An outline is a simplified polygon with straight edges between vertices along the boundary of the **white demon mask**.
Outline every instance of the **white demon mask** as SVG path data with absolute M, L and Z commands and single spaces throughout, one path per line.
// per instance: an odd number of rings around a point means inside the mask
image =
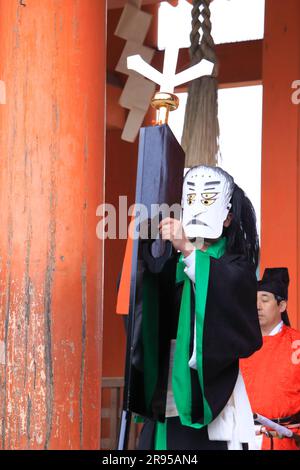
M 222 169 L 217 167 L 199 166 L 190 169 L 186 174 L 183 185 L 182 206 L 183 211 L 182 218 L 182 222 L 184 230 L 188 238 L 201 238 L 216 239 L 221 236 L 223 229 L 223 224 L 227 217 L 231 206 L 230 202 L 234 187 L 234 181 L 232 177 Z

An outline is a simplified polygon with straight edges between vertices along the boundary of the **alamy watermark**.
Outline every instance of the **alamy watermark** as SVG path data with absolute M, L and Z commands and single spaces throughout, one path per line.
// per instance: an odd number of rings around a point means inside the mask
M 291 358 L 292 364 L 297 365 L 299 365 L 300 363 L 300 340 L 294 340 L 292 344 L 292 349 L 295 350 L 292 354 Z
M 300 80 L 294 80 L 292 83 L 291 87 L 296 90 L 292 93 L 291 99 L 292 103 L 296 105 L 300 104 Z
M 168 217 L 180 220 L 182 209 L 180 204 L 174 204 L 170 206 L 167 204 L 152 204 L 148 206 L 144 204 L 133 204 L 128 207 L 128 197 L 123 195 L 119 197 L 119 203 L 117 209 L 113 204 L 103 203 L 97 207 L 96 214 L 100 219 L 96 227 L 96 234 L 98 239 L 125 239 L 129 238 L 136 239 L 154 239 L 159 238 L 159 225 L 160 221 Z M 128 216 L 131 220 L 128 225 Z M 180 233 L 177 237 L 180 238 Z

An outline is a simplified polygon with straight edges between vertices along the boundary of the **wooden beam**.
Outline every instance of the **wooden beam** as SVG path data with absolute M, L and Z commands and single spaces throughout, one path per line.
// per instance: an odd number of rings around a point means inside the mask
M 263 40 L 256 40 L 234 43 L 217 45 L 217 53 L 220 63 L 219 84 L 219 88 L 223 88 L 252 85 L 262 83 L 262 66 Z M 124 128 L 126 112 L 119 106 L 118 101 L 121 91 L 119 89 L 123 87 L 127 77 L 117 73 L 108 71 L 107 100 L 107 129 Z M 182 49 L 179 56 L 178 71 L 185 69 L 189 66 L 189 58 L 188 49 Z M 164 52 L 157 51 L 151 64 L 160 70 L 162 70 Z M 174 90 L 178 93 L 187 91 L 187 84 L 185 84 Z
M 220 63 L 219 84 L 219 88 L 242 86 L 262 82 L 262 67 L 263 45 L 263 40 L 248 41 L 233 43 L 221 44 L 216 46 L 218 59 Z M 180 50 L 177 71 L 181 71 L 189 67 L 190 60 L 187 47 Z M 164 51 L 157 51 L 152 61 L 152 65 L 156 68 L 161 71 L 163 67 Z M 109 72 L 111 84 L 112 80 L 116 86 L 123 86 L 126 77 L 110 70 Z M 176 92 L 184 92 L 187 88 L 187 83 L 178 88 Z M 118 59 L 115 57 L 114 62 Z M 110 65 L 110 60 L 107 64 Z
M 219 83 L 219 87 L 232 86 L 239 86 L 245 82 L 247 83 L 262 82 L 262 60 L 263 40 L 252 40 L 243 42 L 229 43 L 216 45 L 217 56 L 220 62 Z M 177 70 L 180 71 L 188 67 L 190 63 L 189 50 L 186 48 L 180 50 Z M 162 70 L 163 64 L 164 52 L 157 51 L 151 64 L 156 68 Z M 187 88 L 186 85 L 180 87 L 180 91 L 183 91 Z
M 107 3 L 107 7 L 108 9 L 112 9 L 123 8 L 128 1 L 129 0 L 108 0 Z M 150 5 L 160 3 L 163 1 L 167 1 L 165 0 L 143 0 L 142 3 L 142 5 Z M 169 3 L 172 3 L 173 5 L 177 3 L 177 1 L 171 0 L 173 1 Z

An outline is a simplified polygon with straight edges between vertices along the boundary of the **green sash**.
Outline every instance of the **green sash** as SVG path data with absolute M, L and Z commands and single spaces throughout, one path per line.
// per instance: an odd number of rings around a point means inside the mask
M 199 382 L 203 396 L 204 416 L 202 423 L 192 423 L 191 414 L 192 398 L 190 368 L 188 364 L 190 357 L 189 348 L 190 344 L 191 304 L 191 293 L 192 283 L 184 271 L 185 264 L 181 255 L 177 268 L 177 282 L 184 280 L 183 292 L 182 296 L 177 334 L 173 369 L 172 376 L 172 384 L 175 401 L 180 419 L 183 425 L 190 426 L 198 429 L 208 424 L 212 421 L 212 413 L 208 402 L 205 396 L 205 387 L 203 375 L 203 334 L 206 304 L 210 267 L 210 257 L 219 258 L 225 253 L 226 245 L 226 238 L 222 238 L 210 247 L 204 252 L 196 249 L 195 288 L 195 310 L 196 332 L 196 357 Z

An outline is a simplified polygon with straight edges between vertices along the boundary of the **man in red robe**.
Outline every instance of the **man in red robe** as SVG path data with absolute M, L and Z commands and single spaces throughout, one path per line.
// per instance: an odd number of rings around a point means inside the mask
M 263 347 L 247 359 L 240 360 L 240 366 L 253 412 L 264 416 L 279 424 L 290 427 L 295 433 L 300 434 L 300 332 L 290 328 L 286 309 L 287 305 L 289 277 L 287 268 L 266 268 L 262 280 L 258 282 L 257 306 L 260 325 L 263 337 Z M 264 437 L 257 442 L 262 450 L 272 449 L 277 450 L 300 450 L 294 438 Z

